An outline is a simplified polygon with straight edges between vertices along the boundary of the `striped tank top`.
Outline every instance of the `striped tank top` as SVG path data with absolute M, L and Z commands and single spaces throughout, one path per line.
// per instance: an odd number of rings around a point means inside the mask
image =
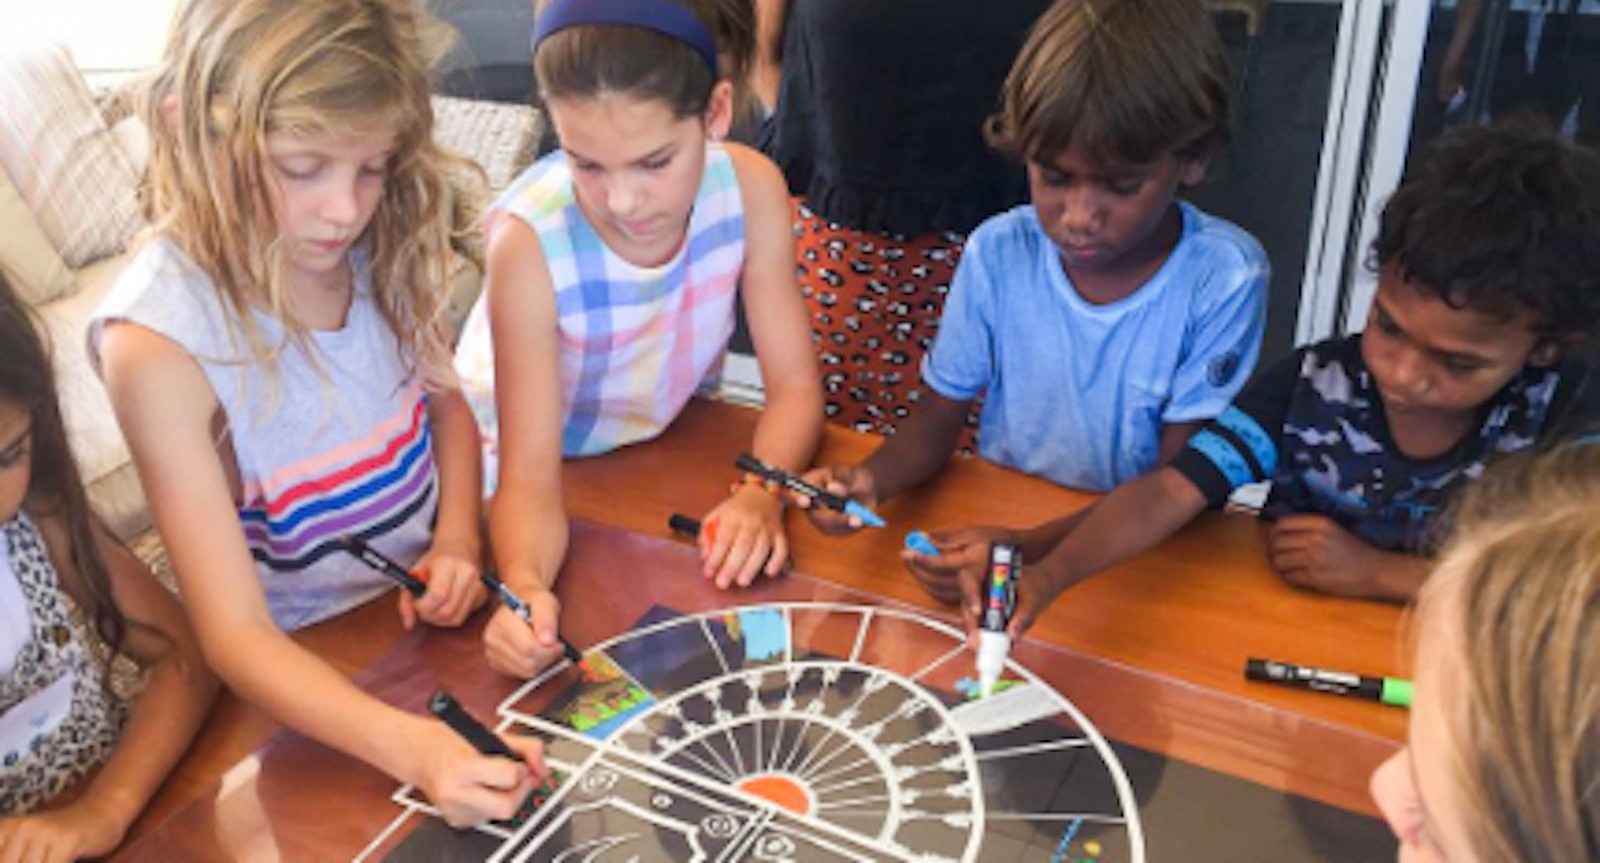
M 176 342 L 198 362 L 221 405 L 236 458 L 241 490 L 237 516 L 276 624 L 289 631 L 335 615 L 371 599 L 391 585 L 340 548 L 340 536 L 355 535 L 406 566 L 420 558 L 429 545 L 437 500 L 437 486 L 426 394 L 374 302 L 368 258 L 362 249 L 351 250 L 354 293 L 343 329 L 311 332 L 315 359 L 290 341 L 279 354 L 274 371 L 250 361 L 244 338 L 209 277 L 168 240 L 157 237 L 140 251 L 96 312 L 89 333 L 91 355 L 98 365 L 97 343 L 107 320 L 139 324 Z M 275 318 L 253 311 L 270 344 L 284 333 Z
M 578 205 L 567 154 L 556 150 L 528 168 L 496 202 L 492 218 L 513 217 L 523 220 L 537 234 L 555 293 L 564 417 L 562 447 L 564 457 L 593 455 L 655 437 L 671 423 L 698 389 L 715 387 L 734 324 L 736 291 L 744 263 L 744 218 L 736 172 L 731 157 L 720 144 L 707 144 L 705 167 L 681 248 L 671 260 L 659 267 L 640 267 L 627 262 L 607 247 Z M 493 400 L 493 355 L 485 302 L 481 299 L 470 315 L 457 352 L 457 368 L 485 436 L 485 465 L 492 488 L 497 450 L 497 422 Z

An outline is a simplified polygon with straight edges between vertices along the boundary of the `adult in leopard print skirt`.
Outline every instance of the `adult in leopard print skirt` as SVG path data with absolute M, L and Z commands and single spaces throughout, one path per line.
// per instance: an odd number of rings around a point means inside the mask
M 853 0 L 759 0 L 762 54 L 756 72 L 755 91 L 776 110 L 762 133 L 762 147 L 785 172 L 794 199 L 798 279 L 809 309 L 822 367 L 828 419 L 856 429 L 890 434 L 908 416 L 918 388 L 920 359 L 933 338 L 966 233 L 985 218 L 1028 199 L 1023 166 L 992 151 L 983 141 L 982 124 L 996 106 L 1001 83 L 1030 26 L 1049 4 L 1046 0 L 1005 0 L 977 5 L 967 0 L 904 0 L 869 3 Z

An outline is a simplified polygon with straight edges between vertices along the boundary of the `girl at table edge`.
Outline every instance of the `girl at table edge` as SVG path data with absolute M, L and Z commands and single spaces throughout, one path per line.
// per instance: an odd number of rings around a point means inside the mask
M 41 332 L 23 300 L 0 275 L 0 427 L 0 667 L 0 764 L 4 764 L 0 797 L 0 862 L 58 863 L 107 854 L 117 846 L 197 732 L 217 687 L 177 601 L 97 519 L 86 497 L 58 404 L 51 361 Z M 141 668 L 143 687 L 130 701 L 113 683 L 113 659 L 127 657 Z
M 1415 700 L 1409 722 L 1409 745 L 1383 764 L 1372 777 L 1372 793 L 1401 843 L 1400 861 L 1466 863 L 1515 860 L 1548 863 L 1588 863 L 1600 859 L 1600 517 L 1600 445 L 1592 439 L 1538 456 L 1518 456 L 1495 467 L 1463 497 L 1453 538 L 1420 595 L 1416 617 Z
M 561 653 L 556 634 L 560 607 L 551 589 L 566 552 L 568 526 L 561 497 L 561 458 L 593 455 L 655 437 L 673 421 L 692 395 L 716 379 L 734 324 L 736 294 L 742 294 L 766 394 L 750 451 L 769 464 L 795 472 L 808 465 L 822 433 L 822 395 L 804 307 L 796 286 L 788 194 L 782 174 L 764 155 L 737 144 L 724 142 L 754 48 L 754 10 L 749 0 L 555 0 L 539 10 L 534 57 L 536 79 L 562 147 L 531 166 L 504 193 L 489 216 L 486 292 L 468 319 L 456 361 L 486 440 L 486 462 L 498 460 L 497 484 L 490 510 L 490 538 L 503 581 L 532 609 L 531 625 L 501 608 L 486 627 L 485 646 L 491 666 L 512 675 L 530 676 Z M 780 498 L 772 486 L 745 477 L 703 520 L 700 544 L 704 576 L 725 588 L 781 572 L 789 555 Z

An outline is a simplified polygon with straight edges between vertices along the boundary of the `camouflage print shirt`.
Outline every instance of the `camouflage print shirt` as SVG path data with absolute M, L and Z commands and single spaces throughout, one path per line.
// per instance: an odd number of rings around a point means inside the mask
M 1600 418 L 1600 387 L 1591 368 L 1571 360 L 1549 367 L 1526 367 L 1480 409 L 1481 426 L 1440 456 L 1420 460 L 1403 455 L 1392 441 L 1381 397 L 1361 356 L 1359 335 L 1308 346 L 1275 364 L 1247 386 L 1224 413 L 1193 436 L 1173 465 L 1205 494 L 1212 506 L 1220 506 L 1237 486 L 1270 479 L 1273 485 L 1262 514 L 1269 518 L 1295 513 L 1326 514 L 1373 546 L 1387 550 L 1430 552 L 1442 538 L 1433 523 L 1436 514 L 1464 484 L 1481 475 L 1492 458 L 1580 432 Z

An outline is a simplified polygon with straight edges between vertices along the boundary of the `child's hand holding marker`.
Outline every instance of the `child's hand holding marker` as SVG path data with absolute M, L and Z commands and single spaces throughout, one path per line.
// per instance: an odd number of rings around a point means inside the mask
M 482 603 L 487 593 L 477 584 L 479 569 L 471 556 L 449 551 L 436 545 L 416 566 L 409 570 L 370 546 L 358 536 L 348 535 L 340 538 L 339 543 L 343 549 L 402 588 L 399 604 L 400 614 L 407 630 L 412 629 L 418 617 L 435 626 L 457 626 Z
M 507 820 L 513 816 L 522 802 L 550 773 L 543 757 L 543 744 L 537 739 L 514 736 L 502 737 L 485 728 L 447 693 L 439 690 L 430 701 L 429 710 L 443 722 L 429 730 L 438 738 L 438 745 L 430 748 L 439 755 L 431 766 L 434 781 L 424 784 L 447 823 L 456 828 L 474 826 L 489 820 Z
M 845 499 L 870 513 L 878 503 L 875 479 L 871 471 L 863 467 L 839 465 L 816 468 L 806 473 L 802 479 L 808 484 Z M 793 496 L 798 506 L 807 510 L 808 519 L 821 532 L 828 535 L 841 535 L 858 530 L 867 525 L 860 513 L 817 505 L 809 495 L 795 492 Z
M 491 667 L 502 674 L 523 679 L 531 678 L 565 654 L 571 659 L 569 650 L 559 636 L 560 601 L 550 590 L 526 587 L 517 592 L 495 579 L 503 606 L 496 610 L 486 627 L 484 639 L 486 657 Z M 505 600 L 507 594 L 515 598 L 515 604 Z M 485 582 L 495 577 L 485 572 Z
M 987 568 L 991 546 L 998 543 L 1017 544 L 1016 532 L 997 527 L 970 527 L 930 534 L 916 529 L 907 535 L 901 557 L 906 567 L 930 596 L 945 604 L 957 605 L 963 597 L 962 574 L 967 571 L 981 574 Z
M 412 629 L 417 619 L 434 626 L 457 627 L 487 599 L 487 593 L 479 581 L 480 557 L 476 549 L 436 542 L 412 568 L 411 573 L 428 586 L 421 596 L 414 596 L 408 591 L 402 591 L 399 601 L 400 614 L 406 630 Z

